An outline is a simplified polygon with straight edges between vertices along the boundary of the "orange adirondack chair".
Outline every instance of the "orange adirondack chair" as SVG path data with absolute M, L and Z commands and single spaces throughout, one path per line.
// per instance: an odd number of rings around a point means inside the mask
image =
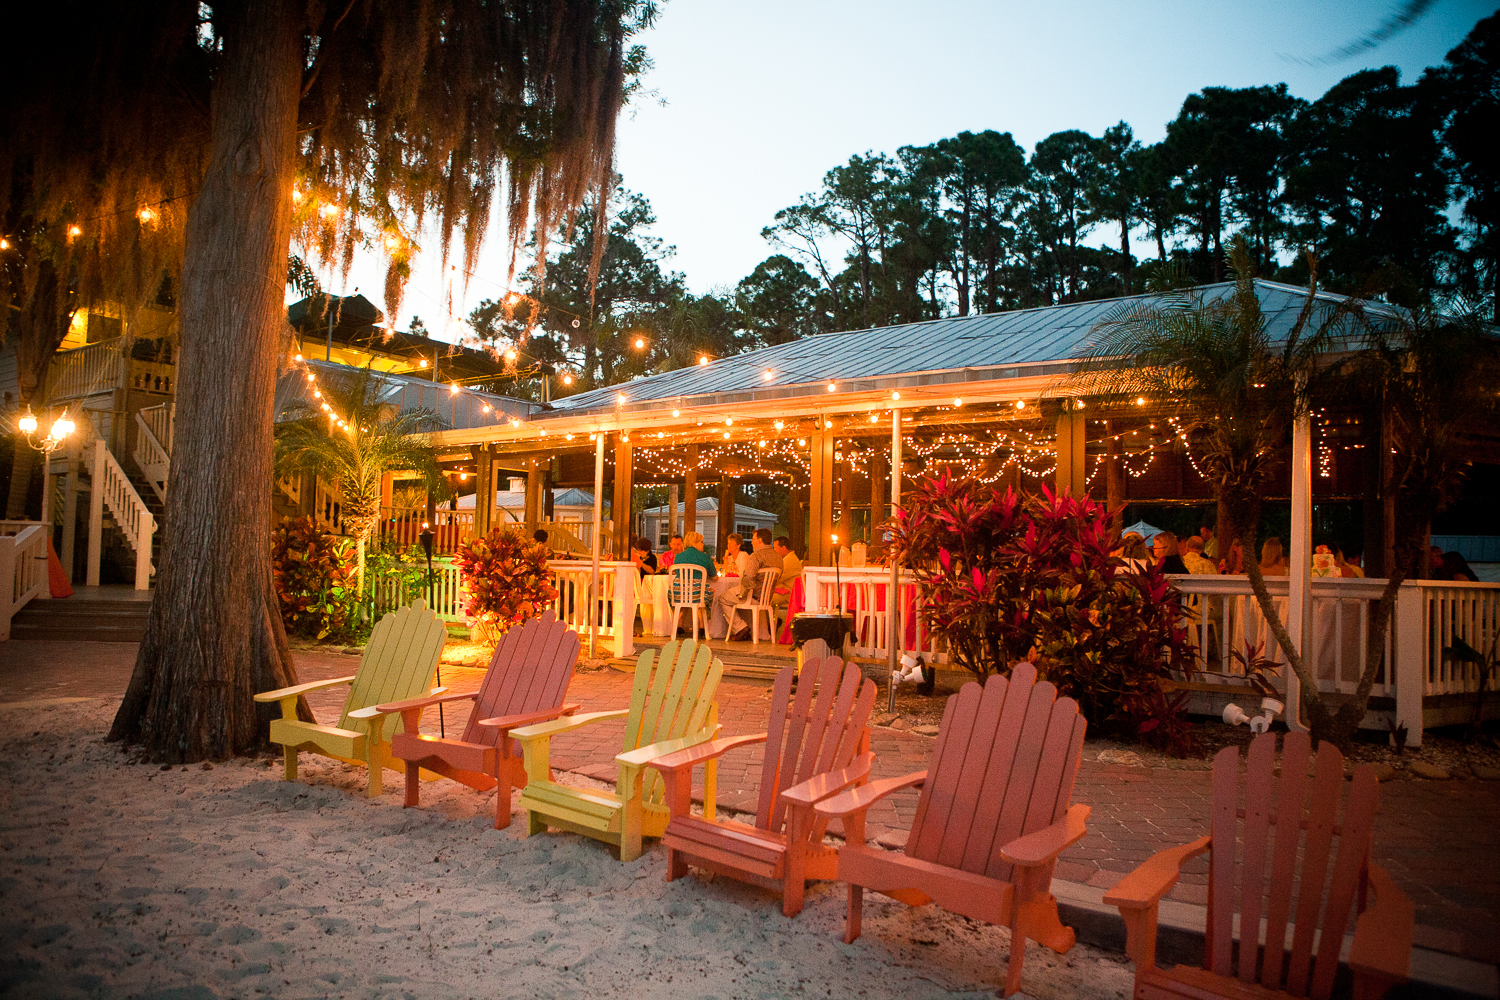
M 868 751 L 869 733 L 866 723 L 876 695 L 876 683 L 863 679 L 859 666 L 831 656 L 805 663 L 806 680 L 817 679 L 816 684 L 804 682 L 789 706 L 790 688 L 799 671 L 795 663 L 780 670 L 772 688 L 772 708 L 769 732 L 714 740 L 647 762 L 662 773 L 671 816 L 662 839 L 668 850 L 667 881 L 687 874 L 688 864 L 783 892 L 783 914 L 794 917 L 802 908 L 806 880 L 837 877 L 836 850 L 821 843 L 827 820 L 812 813 L 813 803 L 866 780 L 875 754 Z M 690 815 L 692 768 L 738 746 L 766 743 L 755 825 Z M 706 805 L 706 817 L 715 811 Z
M 868 888 L 914 906 L 931 902 L 970 918 L 1009 926 L 1012 940 L 1004 995 L 1019 989 L 1026 937 L 1063 954 L 1075 944 L 1075 932 L 1062 924 L 1049 886 L 1058 853 L 1084 836 L 1089 806 L 1069 805 L 1086 725 L 1072 698 L 1059 698 L 1050 682 L 1037 683 L 1034 666 L 1017 662 L 1010 677 L 991 676 L 982 689 L 972 681 L 949 699 L 927 771 L 872 782 L 815 804 L 818 815 L 843 818 L 847 844 L 839 851 L 837 877 L 850 884 L 845 942 L 860 935 L 863 889 Z M 916 785 L 923 788 L 904 854 L 872 848 L 864 842 L 864 814 L 872 804 L 899 789 Z
M 526 786 L 527 779 L 523 758 L 508 736 L 513 729 L 575 713 L 579 705 L 562 703 L 580 653 L 580 637 L 550 610 L 508 631 L 498 645 L 480 687 L 475 691 L 407 700 L 377 706 L 381 714 L 401 714 L 403 731 L 393 735 L 391 755 L 405 762 L 405 807 L 419 805 L 419 771 L 425 768 L 481 791 L 497 787 L 495 828 L 509 826 L 512 788 Z M 476 703 L 460 740 L 419 734 L 418 723 L 425 707 L 469 698 Z
M 1213 768 L 1214 801 L 1210 836 L 1158 853 L 1121 881 L 1103 898 L 1121 909 L 1127 928 L 1129 953 L 1136 966 L 1136 998 L 1210 998 L 1330 997 L 1352 907 L 1359 909 L 1350 958 L 1355 998 L 1376 998 L 1407 977 L 1412 942 L 1414 906 L 1369 857 L 1379 784 L 1369 764 L 1355 768 L 1341 824 L 1337 815 L 1344 783 L 1342 754 L 1326 741 L 1317 754 L 1314 776 L 1307 778 L 1312 743 L 1306 733 L 1285 735 L 1279 782 L 1274 773 L 1275 733 L 1255 736 L 1249 750 L 1246 782 L 1240 786 L 1239 748 L 1227 747 L 1216 755 Z M 1155 963 L 1158 900 L 1176 883 L 1182 862 L 1206 851 L 1210 853 L 1209 906 L 1204 969 L 1182 966 L 1161 970 Z M 1260 934 L 1264 915 L 1263 938 L 1252 948 L 1242 939 L 1247 929 Z M 1291 913 L 1301 847 L 1300 888 Z M 1241 938 L 1238 949 L 1233 937 L 1237 915 Z M 1332 875 L 1324 909 L 1324 889 L 1331 863 Z M 1333 837 L 1339 837 L 1337 853 L 1332 853 Z

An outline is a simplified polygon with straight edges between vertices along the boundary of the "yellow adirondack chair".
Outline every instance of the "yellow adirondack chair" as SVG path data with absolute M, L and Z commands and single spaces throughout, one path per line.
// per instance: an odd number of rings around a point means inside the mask
M 444 624 L 421 599 L 384 616 L 374 627 L 355 675 L 292 686 L 255 695 L 256 702 L 280 702 L 283 716 L 270 722 L 270 741 L 283 745 L 286 780 L 297 780 L 297 752 L 306 750 L 369 767 L 368 793 L 372 798 L 383 792 L 383 767 L 403 772 L 406 763 L 391 756 L 390 739 L 402 722 L 399 715 L 382 715 L 375 706 L 428 694 L 446 637 Z M 308 692 L 345 684 L 352 685 L 336 727 L 297 720 L 297 699 Z M 432 689 L 434 695 L 444 689 Z
M 528 811 L 528 836 L 556 827 L 618 845 L 622 862 L 639 857 L 643 836 L 661 837 L 671 816 L 660 774 L 646 769 L 647 761 L 712 739 L 718 733 L 718 708 L 713 699 L 724 667 L 707 646 L 688 640 L 667 642 L 659 653 L 647 649 L 637 663 L 629 709 L 581 714 L 510 731 L 513 738 L 522 744 L 528 781 L 518 804 Z M 603 720 L 626 718 L 622 752 L 615 759 L 618 767 L 616 789 L 613 795 L 559 784 L 550 779 L 549 758 L 550 738 Z M 712 802 L 716 775 L 715 761 L 705 764 L 706 802 Z

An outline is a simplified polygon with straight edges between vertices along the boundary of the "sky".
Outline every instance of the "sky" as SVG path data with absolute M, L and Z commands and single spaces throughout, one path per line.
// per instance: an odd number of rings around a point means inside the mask
M 1413 26 L 1375 48 L 1336 61 L 1323 58 L 1371 33 L 1397 9 L 1395 1 L 1243 0 L 1239 3 L 1093 0 L 922 0 L 765 0 L 749 5 L 720 0 L 665 0 L 657 24 L 632 40 L 646 46 L 655 66 L 618 124 L 617 167 L 625 186 L 648 197 L 658 218 L 652 232 L 677 250 L 666 266 L 682 272 L 695 294 L 732 287 L 774 251 L 759 234 L 778 212 L 817 188 L 825 172 L 856 154 L 930 143 L 965 130 L 1010 132 L 1027 152 L 1046 135 L 1074 127 L 1095 134 L 1124 119 L 1143 143 L 1158 141 L 1188 94 L 1209 86 L 1241 87 L 1286 82 L 1294 95 L 1314 100 L 1340 79 L 1366 67 L 1396 65 L 1407 83 L 1444 58 L 1482 18 L 1498 9 L 1494 0 L 1436 0 Z M 404 330 L 415 313 L 436 336 L 457 340 L 462 318 L 482 300 L 505 292 L 504 222 L 497 220 L 474 277 L 450 283 L 433 250 L 418 261 L 396 326 Z M 379 305 L 385 265 L 372 257 L 357 261 L 348 281 L 326 270 L 319 277 L 335 295 L 360 290 Z

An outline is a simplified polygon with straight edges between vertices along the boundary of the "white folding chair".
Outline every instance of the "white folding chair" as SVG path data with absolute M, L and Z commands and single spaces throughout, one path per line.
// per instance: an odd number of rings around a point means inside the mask
M 709 593 L 706 568 L 700 566 L 674 563 L 670 568 L 672 579 L 669 598 L 672 611 L 673 635 L 679 625 L 681 608 L 692 608 L 693 639 L 697 640 L 701 614 L 702 631 L 706 639 L 708 621 L 706 603 Z
M 774 638 L 776 621 L 773 603 L 774 589 L 781 570 L 769 566 L 758 571 L 756 584 L 752 591 L 753 600 L 734 605 L 730 615 L 731 620 L 728 632 L 733 633 L 738 610 L 748 610 L 750 614 L 750 622 L 753 642 L 758 645 L 758 614 L 764 612 L 768 618 L 768 638 Z

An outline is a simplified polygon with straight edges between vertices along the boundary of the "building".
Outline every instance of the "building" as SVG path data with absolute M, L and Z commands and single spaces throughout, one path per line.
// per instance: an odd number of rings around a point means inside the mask
M 709 546 L 714 545 L 712 540 L 720 538 L 718 499 L 708 498 L 695 505 L 695 524 L 689 529 L 684 527 L 685 505 L 679 502 L 676 507 L 675 530 L 668 512 L 669 504 L 647 508 L 636 515 L 637 533 L 651 541 L 658 551 L 666 548 L 673 533 L 683 533 L 687 530 L 695 530 L 702 533 Z M 747 540 L 756 529 L 775 530 L 778 518 L 775 514 L 742 504 L 736 504 L 732 521 L 724 535 L 731 531 L 739 534 Z

